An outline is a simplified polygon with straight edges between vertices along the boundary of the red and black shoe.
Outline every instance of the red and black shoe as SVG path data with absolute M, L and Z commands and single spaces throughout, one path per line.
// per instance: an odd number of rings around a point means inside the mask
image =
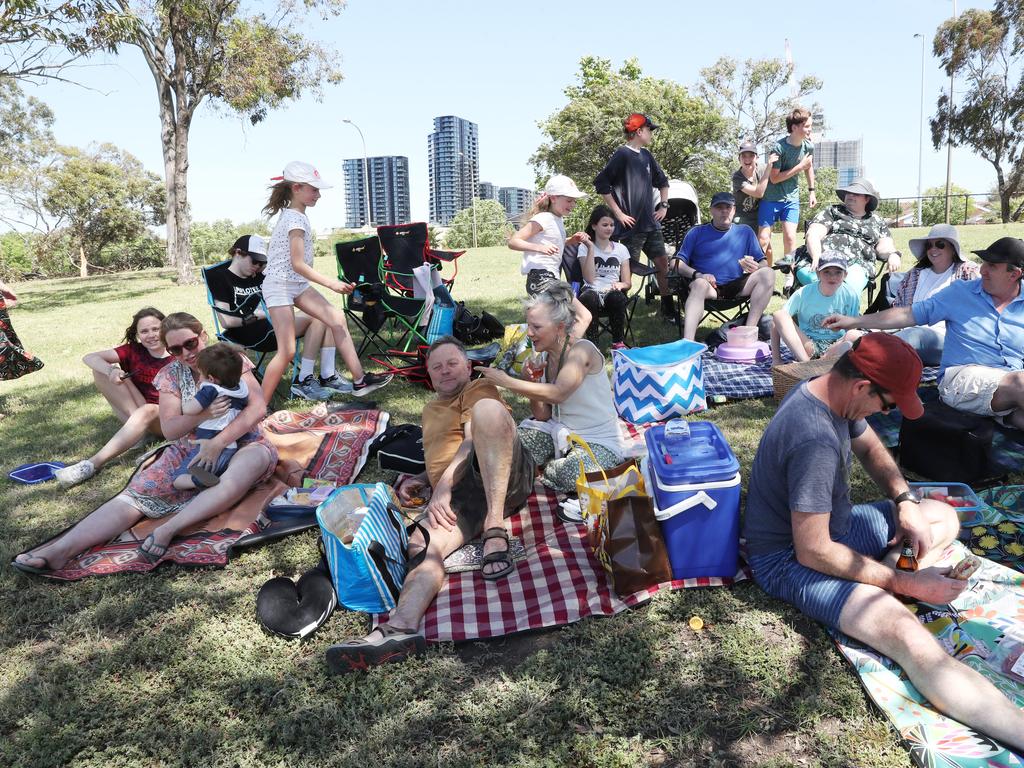
M 422 654 L 425 649 L 425 638 L 413 630 L 398 628 L 385 623 L 377 627 L 364 638 L 333 645 L 327 649 L 325 656 L 331 674 L 345 674 L 385 664 L 402 661 L 411 656 Z

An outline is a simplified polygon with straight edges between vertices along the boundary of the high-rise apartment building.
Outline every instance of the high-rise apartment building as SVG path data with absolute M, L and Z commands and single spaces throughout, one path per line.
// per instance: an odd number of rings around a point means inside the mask
M 499 187 L 497 191 L 497 198 L 505 210 L 507 215 L 510 219 L 518 217 L 530 209 L 536 197 L 534 190 L 516 187 Z
M 831 167 L 837 169 L 837 187 L 847 185 L 856 178 L 864 176 L 863 155 L 863 139 L 854 140 L 823 140 L 815 141 L 814 160 L 815 168 Z
M 451 115 L 434 117 L 434 132 L 428 136 L 429 210 L 430 222 L 444 226 L 449 225 L 457 212 L 471 206 L 473 198 L 478 196 L 479 172 L 478 125 L 467 120 Z
M 489 182 L 481 181 L 479 184 L 479 188 L 478 199 L 483 200 L 497 200 L 497 195 L 498 187 Z
M 374 225 L 407 223 L 411 219 L 409 191 L 408 158 L 404 156 L 380 156 L 369 158 L 369 194 L 370 214 L 367 218 L 367 198 L 365 182 L 365 163 L 363 158 L 344 159 L 343 166 L 345 181 L 346 227 L 357 228 L 370 224 Z

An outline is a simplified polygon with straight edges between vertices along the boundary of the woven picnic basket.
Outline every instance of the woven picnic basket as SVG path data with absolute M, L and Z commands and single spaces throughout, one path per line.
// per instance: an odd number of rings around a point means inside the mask
M 804 380 L 827 373 L 831 370 L 837 358 L 833 357 L 825 359 L 819 359 L 773 366 L 771 371 L 773 386 L 773 398 L 779 404 L 790 390 Z

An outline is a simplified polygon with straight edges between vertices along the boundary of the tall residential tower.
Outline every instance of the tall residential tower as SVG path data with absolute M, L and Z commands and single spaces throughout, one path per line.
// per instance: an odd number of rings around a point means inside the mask
M 345 183 L 346 227 L 355 228 L 367 225 L 402 224 L 410 221 L 408 158 L 404 156 L 380 156 L 369 158 L 369 194 L 371 210 L 368 222 L 366 209 L 367 199 L 363 158 L 344 159 L 343 164 Z
M 451 115 L 434 117 L 434 132 L 428 136 L 429 206 L 429 221 L 443 226 L 449 225 L 457 212 L 471 206 L 473 198 L 478 195 L 479 169 L 478 126 L 467 120 Z

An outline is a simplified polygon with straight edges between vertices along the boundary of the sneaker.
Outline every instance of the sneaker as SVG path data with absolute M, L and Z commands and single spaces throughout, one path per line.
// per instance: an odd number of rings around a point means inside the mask
M 318 384 L 323 388 L 339 394 L 350 394 L 353 390 L 353 386 L 350 380 L 341 377 L 336 373 L 328 378 L 318 377 Z
M 353 383 L 353 389 L 352 391 L 355 396 L 362 396 L 375 391 L 390 383 L 394 376 L 393 374 L 387 374 L 365 373 L 362 383 Z
M 316 381 L 314 376 L 311 374 L 305 378 L 294 383 L 291 388 L 291 394 L 299 398 L 312 401 L 324 401 L 329 399 L 334 396 L 335 392 L 321 387 Z
M 71 487 L 91 478 L 97 473 L 94 464 L 88 460 L 82 460 L 70 466 L 59 469 L 53 473 L 60 487 Z
M 616 350 L 629 349 L 628 345 L 624 342 L 613 342 L 610 347 L 611 350 Z

